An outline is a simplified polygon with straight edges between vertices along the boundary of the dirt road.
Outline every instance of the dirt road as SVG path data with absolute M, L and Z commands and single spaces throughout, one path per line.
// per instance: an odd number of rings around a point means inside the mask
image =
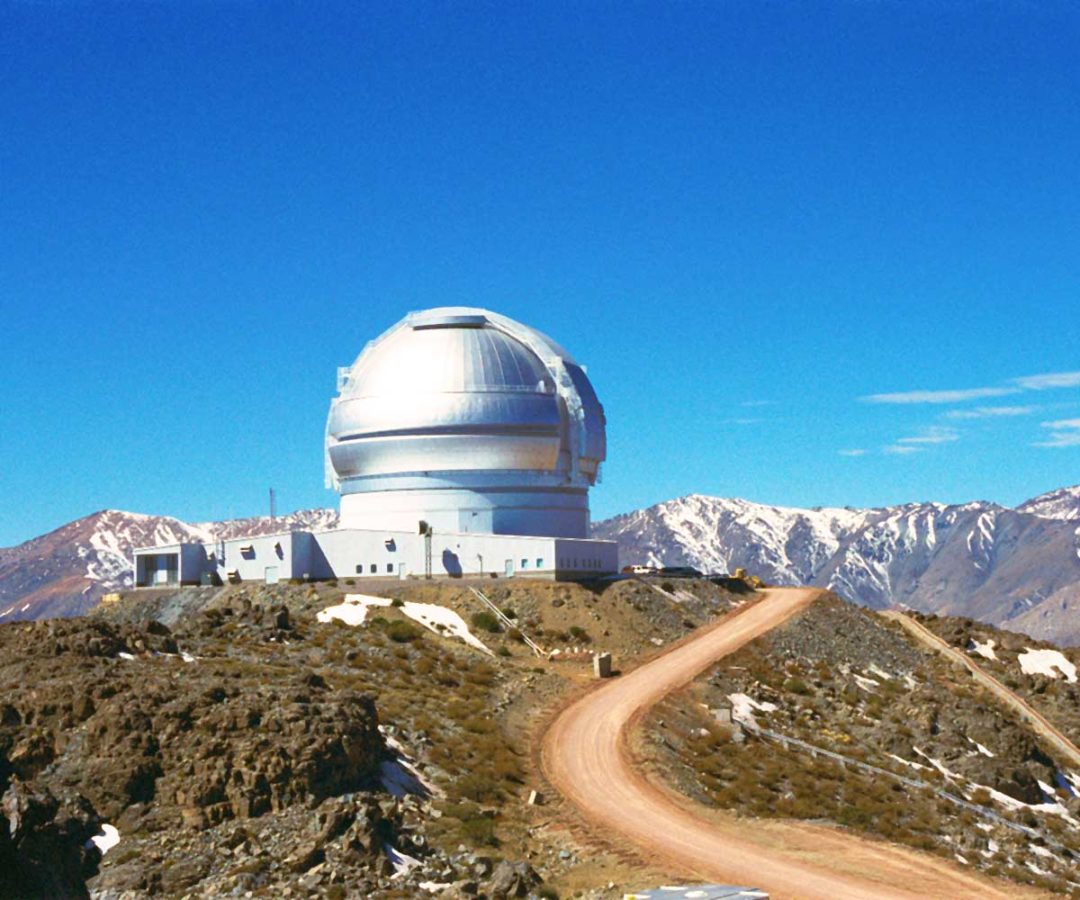
M 743 820 L 698 807 L 661 785 L 648 780 L 632 748 L 631 732 L 646 710 L 674 690 L 687 684 L 722 657 L 777 626 L 811 602 L 820 592 L 810 589 L 773 589 L 758 602 L 700 632 L 632 672 L 598 686 L 559 714 L 544 736 L 540 759 L 550 783 L 575 806 L 603 842 L 622 848 L 635 847 L 647 861 L 702 880 L 752 885 L 768 891 L 773 897 L 863 900 L 887 898 L 1044 896 L 1011 886 L 1006 891 L 991 881 L 938 858 L 883 843 L 862 839 L 835 829 L 805 824 Z
M 1080 766 L 1080 749 L 1041 714 L 1020 697 L 979 666 L 966 654 L 950 645 L 917 621 L 897 611 L 885 611 L 882 615 L 900 624 L 923 644 L 967 668 L 978 682 L 1019 715 L 1038 734 L 1074 765 Z

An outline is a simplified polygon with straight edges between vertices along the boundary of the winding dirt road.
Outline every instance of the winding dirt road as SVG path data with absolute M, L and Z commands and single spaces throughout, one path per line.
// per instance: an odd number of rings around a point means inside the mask
M 1080 749 L 1047 719 L 1024 700 L 977 664 L 963 652 L 953 647 L 917 621 L 898 611 L 884 611 L 882 616 L 898 623 L 924 645 L 965 667 L 979 683 L 1026 721 L 1031 728 L 1074 765 L 1080 766 Z
M 871 898 L 981 897 L 1045 896 L 1010 885 L 1006 892 L 991 881 L 938 858 L 891 845 L 862 839 L 835 829 L 798 823 L 746 821 L 708 810 L 648 779 L 633 748 L 632 731 L 646 711 L 665 696 L 688 683 L 723 657 L 790 618 L 821 594 L 815 589 L 772 589 L 762 599 L 700 631 L 630 673 L 599 685 L 558 714 L 543 738 L 540 762 L 550 783 L 575 806 L 600 839 L 619 848 L 634 847 L 648 862 L 703 880 L 751 885 L 769 891 L 773 897 L 867 900 Z

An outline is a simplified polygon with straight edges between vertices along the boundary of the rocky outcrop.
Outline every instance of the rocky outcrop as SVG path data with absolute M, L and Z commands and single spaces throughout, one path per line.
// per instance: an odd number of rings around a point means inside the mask
M 69 791 L 57 796 L 49 789 L 33 782 L 26 783 L 13 779 L 0 799 L 3 821 L 0 825 L 0 898 L 48 897 L 53 898 L 78 898 L 88 896 L 85 883 L 96 871 L 101 855 L 90 839 L 100 831 L 100 819 L 85 797 Z

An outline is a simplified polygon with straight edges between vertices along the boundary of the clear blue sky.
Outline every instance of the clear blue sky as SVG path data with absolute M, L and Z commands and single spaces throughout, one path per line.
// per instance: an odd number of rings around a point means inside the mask
M 267 486 L 278 488 L 280 510 L 335 503 L 322 484 L 322 432 L 337 368 L 410 309 L 457 303 L 490 307 L 549 332 L 586 363 L 609 416 L 609 461 L 592 503 L 597 518 L 695 491 L 797 506 L 986 498 L 1008 503 L 1080 479 L 1080 376 L 1017 382 L 1027 376 L 1080 371 L 1080 15 L 1074 2 L 378 3 L 18 2 L 0 4 L 0 545 L 12 544 L 103 507 L 206 519 L 265 512 Z M 979 389 L 984 395 L 912 394 Z

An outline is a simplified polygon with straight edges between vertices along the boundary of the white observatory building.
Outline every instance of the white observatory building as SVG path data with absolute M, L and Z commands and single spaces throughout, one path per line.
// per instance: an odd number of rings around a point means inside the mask
M 583 367 L 549 336 L 508 318 L 483 309 L 448 307 L 411 313 L 366 346 L 352 365 L 338 371 L 338 395 L 331 401 L 325 436 L 326 483 L 341 493 L 339 528 L 326 532 L 294 532 L 206 544 L 145 548 L 135 551 L 136 586 L 216 581 L 388 577 L 524 576 L 569 579 L 596 577 L 617 571 L 616 543 L 590 540 L 588 493 L 606 456 L 605 414 Z
M 584 371 L 568 353 L 544 334 L 505 317 L 480 309 L 442 308 L 411 314 L 367 346 L 352 366 L 339 373 L 339 396 L 332 401 L 325 438 L 328 484 L 341 492 L 341 528 L 414 528 L 421 518 L 438 531 L 585 538 L 589 527 L 588 490 L 596 481 L 606 450 L 604 412 Z

